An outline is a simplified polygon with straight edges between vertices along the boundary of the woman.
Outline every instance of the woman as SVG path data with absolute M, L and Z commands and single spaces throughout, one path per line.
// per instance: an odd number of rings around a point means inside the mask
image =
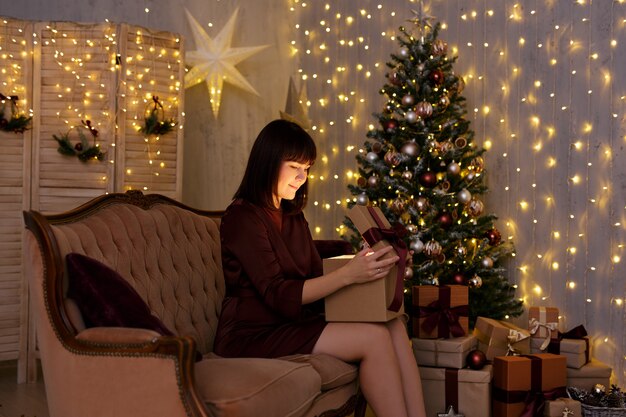
M 221 222 L 222 261 L 226 283 L 226 292 L 215 340 L 215 354 L 228 357 L 278 357 L 294 354 L 325 353 L 349 362 L 360 361 L 360 383 L 362 391 L 377 417 L 425 417 L 419 372 L 409 343 L 404 322 L 398 319 L 385 323 L 326 323 L 322 314 L 323 298 L 344 286 L 384 278 L 399 257 L 382 258 L 393 248 L 389 247 L 373 252 L 367 248 L 356 254 L 354 259 L 338 270 L 324 275 L 321 262 L 302 211 L 306 203 L 308 170 L 316 158 L 316 147 L 311 137 L 297 124 L 283 120 L 274 120 L 262 129 L 253 146 L 243 179 Z

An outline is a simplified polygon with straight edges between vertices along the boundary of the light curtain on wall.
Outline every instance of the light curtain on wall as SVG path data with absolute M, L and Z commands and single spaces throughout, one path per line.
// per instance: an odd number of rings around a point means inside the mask
M 487 181 L 486 210 L 496 214 L 502 235 L 514 242 L 518 254 L 509 265 L 509 280 L 517 285 L 526 305 L 554 306 L 560 309 L 562 331 L 583 323 L 593 338 L 593 356 L 613 366 L 615 379 L 624 387 L 626 341 L 624 300 L 626 296 L 626 232 L 625 98 L 626 94 L 625 54 L 626 8 L 624 1 L 509 1 L 435 0 L 423 3 L 424 10 L 444 25 L 439 37 L 448 42 L 451 53 L 459 57 L 454 70 L 466 80 L 467 111 L 478 143 L 488 148 L 486 155 Z M 347 199 L 352 198 L 346 185 L 356 182 L 357 165 L 354 157 L 361 149 L 370 125 L 377 121 L 370 113 L 380 111 L 384 103 L 378 91 L 384 84 L 388 55 L 398 49 L 394 36 L 421 6 L 419 1 L 394 1 L 381 2 L 363 1 L 356 6 L 350 4 L 290 1 L 293 31 L 292 47 L 300 64 L 299 84 L 306 86 L 309 101 L 308 110 L 320 152 L 311 180 L 311 200 L 306 214 L 316 237 L 336 237 L 340 231 Z

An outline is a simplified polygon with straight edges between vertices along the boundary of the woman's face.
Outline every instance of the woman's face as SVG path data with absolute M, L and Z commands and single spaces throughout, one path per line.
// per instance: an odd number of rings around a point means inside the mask
M 280 203 L 282 199 L 290 200 L 295 199 L 296 191 L 306 182 L 310 165 L 293 161 L 283 161 L 280 168 L 276 189 L 276 193 L 274 195 L 274 203 L 276 208 L 280 208 Z

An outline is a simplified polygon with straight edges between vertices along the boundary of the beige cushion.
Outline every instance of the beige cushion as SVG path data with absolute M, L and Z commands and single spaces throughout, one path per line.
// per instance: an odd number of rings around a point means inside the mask
M 348 384 L 356 379 L 358 374 L 358 366 L 344 362 L 332 356 L 324 354 L 313 354 L 311 355 L 293 355 L 280 358 L 282 359 L 302 363 L 310 363 L 316 371 L 320 374 L 322 391 L 329 390 L 344 385 Z
M 248 415 L 260 415 L 261 409 L 263 417 L 293 417 L 304 415 L 321 391 L 321 380 L 319 375 L 310 364 L 272 359 L 250 358 L 217 358 L 203 360 L 195 364 L 195 377 L 200 398 L 206 403 L 208 409 L 216 416 L 224 417 Z M 297 390 L 292 389 L 297 386 Z

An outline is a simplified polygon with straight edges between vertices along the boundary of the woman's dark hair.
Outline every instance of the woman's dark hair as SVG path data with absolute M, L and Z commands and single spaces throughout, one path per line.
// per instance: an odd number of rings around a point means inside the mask
M 277 190 L 277 184 L 281 166 L 284 161 L 294 161 L 299 163 L 312 165 L 316 158 L 316 146 L 310 135 L 301 127 L 297 124 L 286 120 L 278 119 L 267 124 L 260 132 L 253 145 L 242 181 L 234 197 L 243 199 L 262 207 L 269 208 L 274 208 L 274 201 L 273 197 Z M 281 205 L 285 213 L 293 213 L 301 211 L 307 203 L 308 180 L 298 190 L 293 200 L 282 200 Z

